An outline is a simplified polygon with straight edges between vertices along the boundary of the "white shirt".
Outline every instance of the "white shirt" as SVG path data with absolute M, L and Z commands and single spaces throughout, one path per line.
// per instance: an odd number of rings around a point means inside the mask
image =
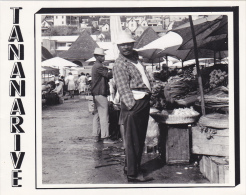
M 137 64 L 133 63 L 140 72 L 144 83 L 148 88 L 150 91 L 151 89 L 150 84 L 148 79 L 145 73 L 144 68 L 140 62 L 139 63 L 139 60 Z M 138 100 L 144 98 L 144 97 L 146 94 L 146 92 L 144 92 L 132 90 L 133 94 L 135 100 Z

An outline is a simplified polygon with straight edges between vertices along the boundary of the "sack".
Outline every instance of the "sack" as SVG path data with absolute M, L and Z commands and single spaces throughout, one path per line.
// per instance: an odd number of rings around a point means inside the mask
M 208 127 L 216 129 L 228 129 L 229 127 L 229 116 L 226 114 L 212 113 L 214 114 L 210 114 L 200 117 L 199 121 L 199 125 L 204 127 Z
M 147 131 L 145 142 L 145 145 L 148 146 L 156 146 L 158 145 L 159 135 L 159 129 L 158 124 L 150 115 L 149 119 Z

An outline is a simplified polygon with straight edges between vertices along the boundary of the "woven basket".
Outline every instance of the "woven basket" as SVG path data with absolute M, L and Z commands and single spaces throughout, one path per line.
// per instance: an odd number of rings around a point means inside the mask
M 166 124 L 185 124 L 192 123 L 196 122 L 197 118 L 198 120 L 199 114 L 196 115 L 190 116 L 183 116 L 169 115 L 166 121 Z
M 153 113 L 149 114 L 156 120 L 156 122 L 168 124 L 187 124 L 196 122 L 199 116 L 199 114 L 192 116 L 179 116 L 168 114 L 170 115 L 166 115 L 159 113 Z
M 209 114 L 201 117 L 199 120 L 199 124 L 200 126 L 209 127 L 217 129 L 228 129 L 229 127 L 229 120 L 228 115 L 224 114 L 214 113 L 213 114 Z

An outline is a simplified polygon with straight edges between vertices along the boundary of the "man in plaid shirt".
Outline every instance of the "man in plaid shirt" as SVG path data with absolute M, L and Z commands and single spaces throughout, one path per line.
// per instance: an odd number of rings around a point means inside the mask
M 146 71 L 141 63 L 138 58 L 138 54 L 133 48 L 135 40 L 131 38 L 132 37 L 125 32 L 121 32 L 123 33 L 118 36 L 118 39 L 116 43 L 120 52 L 118 59 L 116 59 L 115 64 L 113 68 L 113 75 L 116 85 L 118 91 L 120 96 L 121 104 L 121 115 L 124 126 L 126 162 L 124 170 L 127 174 L 128 181 L 132 182 L 137 181 L 148 181 L 150 178 L 144 178 L 140 171 L 141 159 L 147 130 L 149 115 L 150 104 L 149 103 L 151 92 L 150 78 Z

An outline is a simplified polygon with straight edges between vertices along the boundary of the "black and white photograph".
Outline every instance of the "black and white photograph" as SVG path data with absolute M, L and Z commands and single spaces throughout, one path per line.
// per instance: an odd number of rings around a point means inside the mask
M 231 55 L 233 48 L 228 48 L 228 39 L 231 33 L 228 29 L 228 20 L 232 16 L 225 14 L 193 15 L 174 13 L 147 13 L 138 12 L 119 15 L 101 14 L 59 14 L 41 15 L 41 20 L 35 21 L 41 23 L 41 39 L 41 59 L 42 90 L 42 184 L 166 184 L 210 185 L 208 184 L 230 185 L 230 179 L 234 178 L 235 171 L 233 167 L 234 160 L 230 155 L 229 148 L 234 148 L 234 143 L 230 141 L 234 127 L 229 127 L 229 121 L 234 122 L 230 116 L 233 112 L 234 101 L 230 101 L 230 93 L 234 94 L 233 83 L 233 70 L 228 68 L 230 63 L 234 64 Z
M 245 38 L 241 38 L 245 31 L 244 14 L 246 3 L 238 1 L 234 4 L 229 1 L 224 5 L 210 1 L 198 3 L 181 1 L 171 2 L 151 1 L 77 1 L 69 2 L 65 1 L 35 2 L 1 2 L 1 53 L 2 58 L 1 69 L 1 116 L 1 187 L 0 194 L 80 194 L 88 190 L 94 193 L 100 192 L 109 194 L 133 192 L 140 193 L 162 193 L 180 194 L 182 189 L 185 193 L 201 193 L 245 194 L 245 180 L 245 159 L 244 104 L 245 92 L 242 88 L 245 68 Z

